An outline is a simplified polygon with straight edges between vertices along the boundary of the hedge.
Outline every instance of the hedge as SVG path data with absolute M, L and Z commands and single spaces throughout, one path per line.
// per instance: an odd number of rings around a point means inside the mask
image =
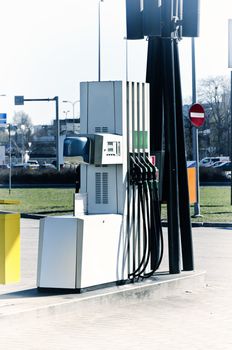
M 199 170 L 200 182 L 226 182 L 230 181 L 226 176 L 225 172 L 223 170 L 215 168 L 209 167 L 200 167 Z
M 54 169 L 34 170 L 26 169 L 12 169 L 12 177 L 11 175 L 12 184 L 72 184 L 74 185 L 76 181 L 76 173 L 75 169 L 62 169 L 58 172 Z M 5 185 L 9 183 L 9 170 L 0 170 L 0 184 Z

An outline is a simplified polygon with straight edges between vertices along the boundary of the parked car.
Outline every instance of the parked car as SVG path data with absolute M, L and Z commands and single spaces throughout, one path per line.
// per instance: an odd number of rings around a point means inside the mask
M 206 157 L 202 159 L 199 163 L 200 166 L 207 167 L 213 166 L 216 162 L 223 161 L 229 161 L 229 157 L 227 156 L 220 156 L 216 157 Z
M 214 166 L 214 168 L 219 169 L 223 171 L 231 171 L 231 161 L 227 161 L 229 162 L 223 162 L 223 163 L 216 166 Z
M 217 161 L 219 162 L 215 162 L 212 166 L 215 168 L 219 167 L 227 162 L 228 161 Z
M 11 167 L 7 164 L 1 164 L 0 167 L 0 169 L 8 169 Z
M 55 165 L 51 164 L 52 163 L 43 162 L 40 166 L 41 169 L 56 169 Z
M 35 169 L 39 169 L 40 166 L 38 161 L 36 160 L 28 160 L 26 164 L 28 164 L 30 168 Z

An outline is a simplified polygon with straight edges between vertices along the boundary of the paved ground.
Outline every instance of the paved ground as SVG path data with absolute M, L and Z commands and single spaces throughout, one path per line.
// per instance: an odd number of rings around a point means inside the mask
M 145 300 L 124 304 L 103 305 L 95 310 L 87 309 L 77 313 L 75 309 L 64 310 L 58 314 L 52 312 L 34 317 L 17 318 L 12 317 L 7 320 L 0 320 L 0 339 L 1 349 L 86 349 L 96 350 L 127 349 L 139 350 L 144 349 L 186 349 L 191 350 L 204 349 L 217 350 L 232 349 L 232 236 L 232 229 L 194 228 L 193 232 L 195 251 L 196 270 L 207 270 L 207 287 L 195 292 L 187 290 L 181 295 L 159 299 L 153 301 Z M 10 307 L 12 292 L 16 290 L 35 287 L 36 269 L 36 259 L 38 227 L 38 221 L 30 220 L 22 220 L 22 254 L 28 258 L 22 261 L 22 282 L 16 286 L 0 286 L 0 300 L 6 303 L 6 308 Z

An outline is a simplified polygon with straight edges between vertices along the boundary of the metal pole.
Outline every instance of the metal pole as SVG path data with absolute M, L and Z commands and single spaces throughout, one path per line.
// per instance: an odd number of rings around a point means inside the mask
M 126 78 L 126 81 L 128 81 L 128 42 L 127 38 L 124 38 L 126 42 L 126 48 L 125 49 L 126 53 L 125 51 L 126 57 L 125 56 L 126 61 L 126 70 L 125 74 Z
M 196 103 L 196 77 L 195 60 L 195 39 L 193 38 L 191 38 L 192 52 L 192 102 L 193 104 Z
M 21 162 L 24 163 L 24 133 L 22 128 L 23 124 L 21 127 L 21 137 L 22 143 L 21 158 Z
M 54 100 L 56 103 L 56 161 L 57 171 L 60 171 L 60 145 L 59 141 L 60 137 L 60 132 L 59 115 L 59 99 L 57 95 L 55 98 L 54 96 Z
M 101 2 L 104 0 L 99 0 L 98 9 L 98 81 L 101 81 Z
M 73 133 L 75 133 L 75 120 L 74 111 L 74 107 L 75 103 L 72 103 L 73 111 Z
M 230 106 L 231 122 L 231 151 L 230 149 L 231 153 L 230 159 L 231 161 L 231 165 L 232 163 L 232 70 L 231 73 L 231 82 L 230 95 L 231 93 L 230 98 Z M 232 204 L 232 175 L 231 177 L 231 206 Z M 231 170 L 231 176 L 232 174 L 232 168 Z
M 177 134 L 177 147 L 178 169 L 179 199 L 179 218 L 180 222 L 181 244 L 182 255 L 183 269 L 185 271 L 192 271 L 194 268 L 193 245 L 192 238 L 192 231 L 190 213 L 187 170 L 186 162 L 185 147 L 185 142 L 184 127 L 182 105 L 182 101 L 181 80 L 179 59 L 178 44 L 178 40 L 174 41 L 175 65 L 175 81 L 176 103 L 176 112 Z
M 232 44 L 231 46 L 232 40 L 232 19 L 229 19 L 228 22 L 228 67 L 231 68 L 232 68 Z M 230 93 L 230 119 L 231 125 L 230 134 L 231 139 L 230 140 L 230 160 L 232 165 L 232 72 L 231 70 Z M 232 175 L 231 177 L 231 206 L 232 204 Z M 231 170 L 231 176 L 232 174 L 232 168 Z
M 180 256 L 179 215 L 179 210 L 178 175 L 177 146 L 176 113 L 176 102 L 175 85 L 174 48 L 172 36 L 172 18 L 173 0 L 167 0 L 164 4 L 162 16 L 162 20 L 164 24 L 162 31 L 163 76 L 163 94 L 165 129 L 165 141 L 166 155 L 168 162 L 168 193 L 167 204 L 168 226 L 169 265 L 169 270 L 170 274 L 180 273 Z
M 200 189 L 199 182 L 199 157 L 198 136 L 198 130 L 196 127 L 192 127 L 192 144 L 193 142 L 192 148 L 193 154 L 193 158 L 196 162 L 196 201 L 194 204 L 194 217 L 201 217 L 200 210 L 200 202 L 199 187 Z M 195 39 L 193 38 L 191 39 L 192 49 L 192 104 L 196 103 L 196 78 L 195 57 Z
M 167 154 L 169 161 L 169 168 L 168 172 L 169 180 L 169 191 L 167 208 L 168 214 L 168 229 L 169 251 L 169 270 L 171 274 L 180 273 L 180 253 L 179 230 L 179 215 L 178 210 L 179 206 L 178 199 L 178 187 L 177 164 L 177 155 L 176 132 L 176 116 L 175 93 L 174 63 L 173 40 L 166 37 L 163 41 L 164 69 L 164 100 L 165 110 L 166 132 L 166 140 Z
M 11 162 L 12 164 L 11 157 L 11 126 L 9 123 L 9 167 L 10 165 L 9 174 L 9 196 L 11 193 L 11 170 L 12 166 Z

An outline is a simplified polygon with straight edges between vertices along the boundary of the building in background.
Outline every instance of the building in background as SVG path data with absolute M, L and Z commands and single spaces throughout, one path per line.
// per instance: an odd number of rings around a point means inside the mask
M 55 137 L 56 133 L 56 121 L 55 119 L 51 125 L 34 125 L 28 130 L 24 130 L 18 126 L 14 125 L 11 125 L 11 148 L 12 164 L 20 163 L 29 157 L 29 159 L 36 160 L 41 164 L 45 162 L 51 163 L 56 161 L 56 141 Z M 67 118 L 67 119 L 60 119 L 60 134 L 62 142 L 66 135 L 70 136 L 74 134 L 78 134 L 80 131 L 80 119 Z M 4 152 L 5 160 L 0 154 L 0 164 L 5 161 L 5 165 L 9 163 L 9 153 L 10 149 L 9 140 L 9 134 L 8 129 L 0 128 L 0 147 L 4 147 Z

